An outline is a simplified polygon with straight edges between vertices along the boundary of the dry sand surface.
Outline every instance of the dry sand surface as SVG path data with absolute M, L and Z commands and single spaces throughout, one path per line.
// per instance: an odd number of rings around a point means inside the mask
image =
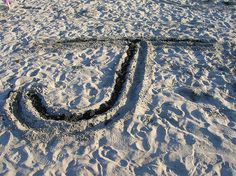
M 204 1 L 186 0 L 130 0 L 126 1 L 116 0 L 60 0 L 35 1 L 19 0 L 12 3 L 10 9 L 1 4 L 0 9 L 0 175 L 30 175 L 34 176 L 47 175 L 188 175 L 220 175 L 229 176 L 236 175 L 236 29 L 236 2 L 219 0 Z

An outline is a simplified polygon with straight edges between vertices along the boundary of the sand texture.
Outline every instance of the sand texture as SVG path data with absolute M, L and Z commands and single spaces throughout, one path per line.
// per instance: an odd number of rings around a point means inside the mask
M 49 175 L 160 175 L 216 175 L 231 176 L 236 175 L 236 31 L 236 3 L 232 1 L 214 0 L 208 1 L 180 0 L 124 1 L 60 0 L 30 1 L 21 0 L 12 2 L 10 9 L 0 3 L 0 175 L 30 175 L 34 176 Z

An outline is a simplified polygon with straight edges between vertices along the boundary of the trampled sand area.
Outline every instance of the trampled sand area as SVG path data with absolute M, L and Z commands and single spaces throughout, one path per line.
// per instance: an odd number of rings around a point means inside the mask
M 126 1 L 116 0 L 60 0 L 29 1 L 19 0 L 13 2 L 10 9 L 0 5 L 0 175 L 108 175 L 236 175 L 236 29 L 236 5 L 235 1 L 153 0 L 130 0 Z

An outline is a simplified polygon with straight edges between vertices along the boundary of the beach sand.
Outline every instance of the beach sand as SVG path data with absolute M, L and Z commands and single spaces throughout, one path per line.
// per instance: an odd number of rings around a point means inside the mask
M 236 26 L 236 4 L 232 1 L 195 1 L 191 0 L 115 1 L 70 0 L 66 1 L 47 0 L 43 1 L 25 1 L 21 0 L 12 2 L 10 9 L 1 4 L 0 11 L 0 175 L 167 175 L 236 175 Z

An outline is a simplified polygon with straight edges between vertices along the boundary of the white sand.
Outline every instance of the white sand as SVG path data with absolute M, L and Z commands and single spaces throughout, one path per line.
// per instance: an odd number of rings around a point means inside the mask
M 10 11 L 1 4 L 0 9 L 0 147 L 0 175 L 161 175 L 236 175 L 236 35 L 236 7 L 234 2 L 212 1 L 175 0 L 171 1 L 158 0 L 148 1 L 70 1 L 21 1 L 13 1 Z M 112 97 L 122 65 L 129 56 L 130 46 L 134 39 L 142 39 L 135 44 L 136 50 L 131 61 L 118 99 L 111 109 L 88 120 L 73 122 L 51 119 L 46 120 L 37 110 L 27 95 L 28 91 L 37 89 L 43 98 L 43 103 L 50 114 L 82 114 L 98 108 Z M 95 39 L 101 40 L 82 42 L 78 39 Z M 18 102 L 17 95 L 22 95 Z

